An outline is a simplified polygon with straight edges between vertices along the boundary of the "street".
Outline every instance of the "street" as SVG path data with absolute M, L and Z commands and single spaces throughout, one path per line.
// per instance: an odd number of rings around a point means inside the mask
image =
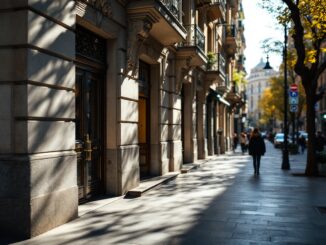
M 121 198 L 84 215 L 70 223 L 61 226 L 40 236 L 16 244 L 165 244 L 297 244 L 326 244 L 326 213 L 322 214 L 317 211 L 317 207 L 326 207 L 326 197 L 325 178 L 310 178 L 299 176 L 293 176 L 292 173 L 304 173 L 305 155 L 290 156 L 291 171 L 281 171 L 281 151 L 274 148 L 270 143 L 266 141 L 267 153 L 262 159 L 260 175 L 254 176 L 250 155 L 241 155 L 239 148 L 235 154 L 217 157 L 186 174 L 179 175 L 177 178 L 150 191 L 140 198 L 131 199 Z

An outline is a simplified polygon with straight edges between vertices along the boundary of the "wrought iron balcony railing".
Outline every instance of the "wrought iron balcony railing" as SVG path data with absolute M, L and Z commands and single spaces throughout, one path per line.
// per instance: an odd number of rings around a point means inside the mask
M 188 33 L 188 35 L 186 39 L 187 40 L 180 44 L 180 46 L 185 47 L 190 47 L 195 46 L 199 47 L 204 53 L 205 47 L 205 36 L 204 34 L 199 27 L 195 24 L 191 25 L 186 25 L 185 27 Z
M 238 25 L 239 29 L 244 29 L 244 27 L 243 20 L 238 20 Z
M 238 94 L 239 92 L 239 86 L 237 84 L 233 84 L 232 88 L 232 92 L 235 94 Z
M 245 62 L 245 56 L 241 54 L 241 56 L 240 54 L 237 61 L 238 63 L 243 65 Z
M 226 74 L 226 64 L 224 56 L 220 53 L 218 53 L 217 60 L 219 68 L 219 71 L 225 78 Z
M 225 10 L 226 6 L 226 0 L 211 0 L 210 2 L 213 4 L 220 4 Z
M 226 4 L 226 0 L 197 0 L 197 6 L 202 6 L 208 4 L 221 4 L 225 9 Z
M 246 91 L 242 91 L 241 94 L 242 99 L 245 101 L 247 100 L 247 98 Z
M 213 58 L 212 57 L 213 62 L 208 62 L 207 66 L 207 70 L 210 71 L 219 71 L 220 74 L 224 77 L 225 77 L 226 65 L 225 59 L 223 55 L 220 53 L 216 53 Z
M 176 19 L 181 20 L 182 14 L 182 0 L 160 0 L 163 4 L 172 14 Z
M 233 24 L 229 25 L 226 25 L 225 27 L 226 37 L 231 37 L 236 38 L 237 34 L 237 29 L 235 25 Z

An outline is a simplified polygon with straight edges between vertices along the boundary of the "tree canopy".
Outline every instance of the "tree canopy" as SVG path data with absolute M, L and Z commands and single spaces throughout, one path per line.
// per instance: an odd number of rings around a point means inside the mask
M 259 123 L 265 124 L 269 123 L 269 119 L 273 118 L 281 121 L 284 117 L 284 100 L 279 98 L 283 98 L 284 92 L 284 79 L 282 75 L 278 76 L 269 78 L 269 87 L 266 89 L 264 91 L 260 101 L 259 102 L 259 107 L 262 113 L 261 122 Z M 297 117 L 298 119 L 304 110 L 305 112 L 305 93 L 302 84 L 299 83 L 299 89 L 298 87 L 299 95 L 299 100 Z M 295 82 L 293 79 L 291 82 Z
M 302 74 L 310 69 L 318 69 L 314 77 L 318 77 L 326 68 L 326 61 L 321 61 L 319 58 L 321 53 L 326 51 L 326 49 L 322 45 L 326 38 L 326 0 L 278 0 L 274 1 L 268 0 L 261 0 L 262 6 L 267 9 L 273 14 L 280 24 L 289 24 L 291 28 L 289 34 L 293 37 L 292 41 L 296 51 L 295 63 L 294 67 L 297 74 L 301 76 Z
M 295 73 L 300 76 L 301 80 L 306 96 L 306 112 L 308 139 L 308 148 L 307 163 L 305 172 L 307 176 L 318 175 L 318 171 L 316 155 L 316 147 L 314 143 L 316 138 L 315 133 L 316 129 L 315 118 L 316 117 L 315 106 L 316 102 L 323 97 L 324 91 L 318 89 L 318 80 L 320 76 L 326 69 L 326 59 L 322 59 L 321 53 L 326 51 L 323 46 L 326 41 L 326 0 L 279 0 L 275 1 L 267 0 L 261 0 L 263 7 L 267 8 L 270 12 L 274 14 L 280 24 L 287 25 L 290 27 L 290 44 L 294 46 L 295 50 L 294 69 Z

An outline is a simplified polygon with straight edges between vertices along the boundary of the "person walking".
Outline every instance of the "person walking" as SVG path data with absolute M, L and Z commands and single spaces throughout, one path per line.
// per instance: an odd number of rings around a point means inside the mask
M 242 132 L 241 135 L 240 142 L 242 154 L 244 154 L 246 150 L 247 142 L 247 136 L 245 132 Z
M 249 144 L 249 153 L 253 158 L 254 175 L 259 175 L 259 171 L 260 165 L 261 156 L 265 154 L 266 150 L 266 147 L 264 141 L 259 132 L 258 128 L 255 128 L 251 134 Z
M 306 147 L 306 141 L 304 136 L 302 134 L 298 141 L 299 145 L 301 149 L 301 152 L 303 155 Z
M 235 152 L 236 149 L 238 144 L 239 138 L 238 140 L 238 136 L 235 132 L 234 134 L 233 137 L 233 151 Z

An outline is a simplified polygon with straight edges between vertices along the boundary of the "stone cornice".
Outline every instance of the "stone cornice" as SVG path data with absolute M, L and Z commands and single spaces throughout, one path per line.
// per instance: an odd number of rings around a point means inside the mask
M 102 13 L 104 17 L 105 16 L 111 18 L 112 16 L 112 4 L 111 0 L 78 0 L 79 2 L 83 2 L 91 6 L 95 9 Z

